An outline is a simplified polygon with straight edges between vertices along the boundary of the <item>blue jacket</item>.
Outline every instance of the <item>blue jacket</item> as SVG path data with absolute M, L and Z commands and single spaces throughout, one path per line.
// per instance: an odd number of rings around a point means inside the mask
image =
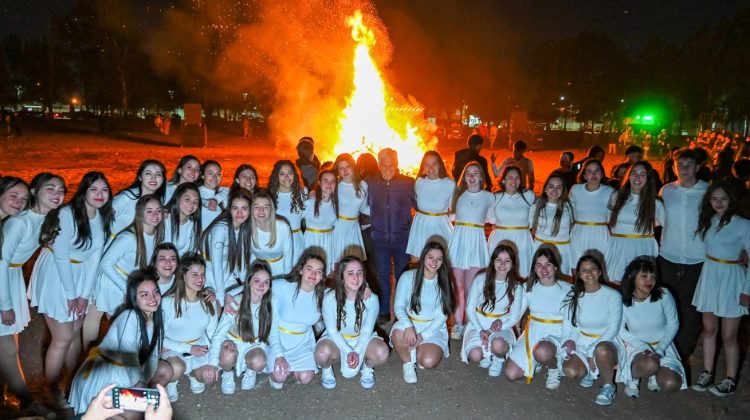
M 388 181 L 379 176 L 367 179 L 368 187 L 368 202 L 371 212 L 371 236 L 373 241 L 384 242 L 390 244 L 407 243 L 412 221 L 412 209 L 416 207 L 415 183 L 414 179 L 399 173 Z

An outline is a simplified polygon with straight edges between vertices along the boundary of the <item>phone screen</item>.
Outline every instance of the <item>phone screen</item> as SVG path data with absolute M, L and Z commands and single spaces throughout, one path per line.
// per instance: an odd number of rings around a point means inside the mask
M 145 412 L 149 404 L 154 404 L 155 407 L 158 407 L 159 399 L 159 392 L 155 389 L 131 388 L 115 388 L 113 394 L 113 404 L 115 408 L 121 408 L 121 409 Z

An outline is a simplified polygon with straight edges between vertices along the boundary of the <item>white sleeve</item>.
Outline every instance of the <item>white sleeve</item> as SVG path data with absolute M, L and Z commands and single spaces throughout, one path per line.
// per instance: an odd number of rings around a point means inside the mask
M 209 233 L 208 240 L 211 269 L 212 282 L 209 286 L 216 289 L 215 292 L 217 296 L 223 298 L 225 294 L 224 285 L 226 274 L 225 268 L 227 263 L 224 259 L 224 250 L 226 246 L 226 236 L 224 231 L 225 227 L 224 224 L 216 224 Z
M 679 329 L 679 317 L 674 299 L 670 292 L 665 288 L 661 288 L 662 292 L 661 302 L 667 322 L 667 324 L 659 341 L 654 347 L 655 352 L 661 355 L 663 355 L 666 350 L 672 343 Z
M 596 347 L 599 343 L 612 341 L 618 334 L 622 325 L 623 307 L 621 295 L 614 290 L 610 295 L 607 301 L 607 313 L 608 317 L 607 322 L 607 326 L 604 333 L 593 343 L 589 346 L 589 357 L 594 357 L 594 352 Z
M 655 226 L 664 226 L 666 214 L 665 212 L 665 208 L 663 203 L 662 200 L 657 199 L 656 201 L 655 210 L 656 214 L 655 215 Z
M 275 357 L 284 357 L 283 345 L 281 345 L 279 333 L 279 321 L 280 317 L 278 311 L 279 306 L 275 297 L 272 300 L 272 324 L 270 330 L 268 339 L 268 343 L 274 353 Z
M 66 299 L 71 300 L 76 299 L 76 288 L 70 260 L 70 253 L 76 238 L 76 226 L 74 221 L 73 212 L 69 209 L 58 212 L 59 220 L 59 233 L 54 242 L 53 247 L 53 252 L 55 264 L 62 284 Z
M 523 287 L 519 284 L 517 284 L 514 293 L 514 300 L 510 308 L 509 307 L 509 312 L 506 316 L 506 323 L 503 324 L 503 329 L 509 329 L 513 326 L 517 324 L 525 312 L 524 303 L 525 292 Z
M 365 303 L 366 312 L 360 327 L 360 335 L 354 350 L 361 353 L 364 353 L 370 341 L 371 337 L 370 333 L 374 331 L 379 313 L 379 300 L 377 295 L 373 294 Z
M 175 301 L 173 296 L 168 299 L 165 299 L 162 305 L 163 324 L 164 326 L 165 335 L 163 342 L 164 348 L 181 353 L 189 353 L 191 349 L 191 345 L 173 340 L 167 337 L 167 333 L 169 330 L 170 325 L 176 318 L 176 313 L 174 305 Z M 186 316 L 186 308 L 183 308 L 183 312 L 182 316 Z
M 416 270 L 408 270 L 403 273 L 398 282 L 396 287 L 396 291 L 394 299 L 394 312 L 398 320 L 405 324 L 407 328 L 414 326 L 408 315 L 408 309 L 410 306 L 410 299 L 413 287 L 414 277 Z
M 473 329 L 478 332 L 482 330 L 482 326 L 477 313 L 476 310 L 483 302 L 483 294 L 484 284 L 486 280 L 486 273 L 481 273 L 476 275 L 473 281 L 467 296 L 466 311 L 466 316 Z
M 750 253 L 750 223 L 744 223 L 743 226 L 745 228 L 744 237 L 744 247 L 746 252 Z M 745 276 L 744 283 L 741 290 L 741 294 L 750 295 L 750 270 L 745 270 Z M 738 215 L 733 217 L 739 217 Z
M 372 213 L 371 212 L 368 199 L 369 193 L 367 184 L 364 180 L 361 183 L 361 192 L 366 195 L 365 196 L 360 207 L 360 213 L 362 214 L 369 215 Z
M 236 315 L 231 314 L 224 312 L 221 317 L 215 330 L 211 337 L 211 343 L 209 347 L 208 358 L 208 364 L 212 366 L 219 367 L 220 354 L 222 346 L 227 337 L 229 330 L 236 321 Z
M 494 207 L 495 203 L 494 195 L 490 193 L 490 195 L 488 195 L 487 203 L 486 222 L 494 225 L 496 220 Z
M 284 234 L 283 238 L 276 238 L 283 240 L 283 254 L 284 258 L 282 259 L 283 265 L 283 274 L 285 275 L 289 273 L 293 270 L 293 266 L 294 262 L 292 256 L 296 254 L 294 254 L 294 243 L 291 232 L 291 228 L 283 230 Z M 284 223 L 278 221 L 275 223 Z
M 618 337 L 624 342 L 627 347 L 632 347 L 635 353 L 640 353 L 648 349 L 649 345 L 629 331 L 627 321 L 625 314 L 624 313 L 621 319 L 621 324 L 620 329 L 618 333 Z
M 135 238 L 130 232 L 117 235 L 102 257 L 100 265 L 100 271 L 115 285 L 125 294 L 127 279 L 122 277 L 127 275 L 120 273 L 117 268 L 117 264 L 135 245 Z
M 90 259 L 85 277 L 85 284 L 82 290 L 83 290 L 82 298 L 90 300 L 92 295 L 93 295 L 100 264 L 102 257 L 103 248 L 100 248 L 90 254 L 88 258 Z
M 562 313 L 563 319 L 561 331 L 561 344 L 563 344 L 569 340 L 576 342 L 576 338 L 580 336 L 578 332 L 578 327 L 574 326 L 571 319 L 573 314 L 572 307 L 572 302 L 564 306 L 561 311 Z M 571 289 L 569 293 L 573 293 L 575 292 Z
M 347 354 L 354 350 L 347 342 L 337 328 L 337 304 L 334 290 L 329 290 L 324 298 L 322 311 L 323 319 L 328 337 L 330 339 L 340 348 L 344 350 Z M 341 358 L 347 357 L 342 353 Z M 352 319 L 347 321 L 352 322 Z
M 10 289 L 9 264 L 13 263 L 12 260 L 16 251 L 18 244 L 22 242 L 25 236 L 28 225 L 23 218 L 15 217 L 9 217 L 2 226 L 3 234 L 2 248 L 0 258 L 0 310 L 5 311 L 13 309 Z

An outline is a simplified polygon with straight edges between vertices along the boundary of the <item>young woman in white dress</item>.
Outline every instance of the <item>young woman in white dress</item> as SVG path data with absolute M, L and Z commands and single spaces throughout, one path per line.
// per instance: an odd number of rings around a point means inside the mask
M 295 166 L 290 160 L 280 160 L 275 163 L 269 180 L 268 191 L 274 201 L 277 216 L 282 216 L 288 223 L 291 228 L 293 244 L 293 256 L 288 256 L 285 258 L 291 258 L 291 265 L 295 264 L 304 249 L 303 235 L 301 228 L 301 223 L 304 212 L 304 201 L 307 195 L 307 191 Z
M 251 225 L 252 239 L 251 251 L 254 258 L 269 264 L 273 277 L 287 276 L 292 270 L 295 263 L 293 259 L 294 254 L 294 244 L 290 226 L 285 220 L 276 217 L 276 211 L 273 200 L 270 194 L 264 191 L 259 191 L 253 195 L 251 207 L 252 221 Z
M 426 244 L 421 253 L 418 268 L 404 272 L 398 282 L 394 302 L 394 310 L 397 320 L 392 327 L 390 337 L 391 344 L 403 364 L 403 378 L 406 383 L 417 383 L 416 365 L 428 369 L 435 368 L 443 358 L 449 356 L 448 335 L 446 321 L 454 309 L 453 285 L 450 278 L 448 261 L 444 246 L 439 241 L 431 241 Z
M 501 241 L 509 241 L 514 244 L 518 258 L 518 264 L 516 268 L 521 277 L 526 278 L 529 274 L 534 247 L 533 239 L 528 226 L 528 214 L 536 198 L 533 190 L 526 190 L 521 187 L 521 171 L 519 167 L 513 165 L 509 165 L 504 167 L 499 179 L 500 190 L 494 193 L 495 202 L 493 209 L 495 217 L 495 225 L 488 239 L 488 249 L 493 251 Z
M 530 209 L 528 216 L 529 227 L 533 233 L 535 249 L 545 246 L 553 246 L 559 255 L 560 273 L 570 277 L 573 263 L 571 259 L 571 231 L 573 227 L 574 217 L 573 207 L 568 198 L 568 193 L 564 178 L 559 174 L 554 172 L 549 175 L 544 184 L 543 190 L 536 202 Z
M 338 173 L 339 182 L 337 187 L 338 203 L 338 217 L 334 230 L 334 253 L 331 257 L 331 265 L 335 265 L 337 261 L 347 255 L 354 255 L 360 257 L 364 262 L 367 258 L 359 222 L 360 214 L 370 215 L 370 209 L 367 201 L 368 187 L 367 182 L 361 179 L 359 169 L 351 155 L 345 153 L 337 156 L 333 169 Z
M 451 207 L 455 212 L 455 223 L 454 230 L 449 243 L 448 254 L 455 283 L 455 311 L 454 315 L 455 323 L 451 332 L 451 338 L 459 340 L 463 337 L 465 318 L 466 293 L 470 288 L 476 274 L 488 264 L 489 256 L 484 230 L 485 222 L 494 223 L 494 195 L 484 189 L 486 181 L 480 165 L 476 162 L 470 162 L 465 167 L 452 198 Z
M 748 314 L 748 305 L 750 305 L 750 278 L 745 267 L 739 262 L 741 251 L 750 252 L 750 221 L 738 215 L 739 202 L 732 186 L 725 182 L 718 182 L 710 185 L 702 201 L 697 233 L 702 237 L 706 247 L 706 257 L 692 302 L 698 311 L 702 313 L 703 327 L 703 348 L 704 370 L 692 388 L 698 391 L 709 390 L 713 395 L 724 396 L 735 393 L 739 369 L 740 349 L 738 341 L 738 333 L 742 317 Z M 717 350 L 717 337 L 720 328 L 726 363 L 726 378 L 718 384 L 713 384 L 715 362 Z
M 115 218 L 111 229 L 112 237 L 130 225 L 136 216 L 136 204 L 141 197 L 145 195 L 155 195 L 162 203 L 164 199 L 166 187 L 164 182 L 166 171 L 164 165 L 158 160 L 149 159 L 142 162 L 131 185 L 116 194 L 113 198 L 112 204 Z
M 625 180 L 617 193 L 612 195 L 609 206 L 610 212 L 609 222 L 610 236 L 608 249 L 606 254 L 606 264 L 609 281 L 619 284 L 628 263 L 638 256 L 646 255 L 656 257 L 658 253 L 658 247 L 654 234 L 654 228 L 662 224 L 664 219 L 665 211 L 663 203 L 657 195 L 658 191 L 656 183 L 658 175 L 647 161 L 640 161 L 630 167 Z
M 161 299 L 157 282 L 158 276 L 153 269 L 134 270 L 128 277 L 125 304 L 122 311 L 113 319 L 112 324 L 100 345 L 92 350 L 75 375 L 72 384 L 69 400 L 75 414 L 80 414 L 85 411 L 91 401 L 103 387 L 113 383 L 120 387 L 144 387 L 148 386 L 156 370 L 164 336 L 163 321 L 160 303 Z M 127 410 L 122 416 L 126 419 L 140 419 L 141 413 Z
M 40 241 L 43 248 L 35 264 L 29 288 L 31 303 L 43 315 L 51 334 L 51 341 L 45 355 L 45 378 L 55 401 L 60 407 L 66 407 L 67 401 L 59 383 L 64 364 L 72 374 L 78 364 L 81 351 L 81 331 L 88 304 L 92 297 L 99 264 L 112 221 L 112 206 L 109 183 L 102 172 L 88 172 L 83 177 L 71 201 L 61 208 L 49 212 L 42 227 Z
M 609 214 L 608 203 L 614 191 L 611 187 L 602 183 L 605 171 L 601 161 L 594 159 L 588 159 L 583 163 L 579 178 L 579 183 L 572 186 L 569 195 L 570 201 L 574 209 L 575 223 L 571 236 L 571 261 L 578 261 L 588 250 L 596 250 L 604 257 L 608 249 L 609 236 L 608 225 Z
M 515 381 L 525 376 L 529 384 L 539 364 L 548 368 L 545 388 L 556 389 L 560 386 L 561 370 L 559 346 L 562 332 L 563 314 L 563 301 L 573 287 L 562 279 L 557 254 L 552 248 L 542 247 L 537 250 L 532 258 L 532 268 L 531 273 L 525 284 L 525 290 L 521 312 L 529 311 L 523 333 L 518 339 L 518 343 L 506 358 L 504 375 L 508 380 Z
M 170 242 L 163 242 L 155 247 L 149 266 L 153 267 L 156 271 L 159 277 L 157 284 L 158 284 L 161 295 L 165 295 L 174 284 L 174 277 L 180 263 L 180 258 L 176 247 Z
M 192 155 L 186 155 L 181 157 L 170 179 L 167 183 L 165 189 L 164 203 L 168 203 L 172 198 L 177 187 L 185 183 L 196 183 L 199 179 L 201 168 L 201 164 L 199 159 Z
M 334 228 L 338 215 L 338 199 L 336 173 L 330 170 L 323 170 L 318 175 L 318 181 L 315 185 L 314 193 L 305 202 L 303 216 L 306 228 L 303 237 L 303 243 L 304 249 L 323 255 L 327 261 L 326 274 L 330 276 L 335 265 L 333 259 L 334 254 L 333 237 Z
M 162 305 L 164 324 L 164 342 L 161 357 L 154 381 L 166 386 L 170 401 L 176 401 L 179 397 L 177 383 L 182 375 L 187 375 L 190 382 L 190 390 L 195 394 L 203 393 L 206 384 L 214 383 L 218 378 L 218 373 L 208 367 L 209 360 L 208 353 L 212 338 L 219 321 L 219 311 L 215 301 L 209 301 L 204 291 L 205 283 L 205 260 L 196 254 L 188 254 L 182 258 L 175 279 L 175 284 L 163 298 Z
M 592 386 L 599 376 L 603 385 L 595 399 L 595 404 L 607 406 L 613 403 L 616 392 L 614 371 L 620 361 L 624 356 L 624 349 L 617 339 L 622 321 L 623 302 L 620 293 L 605 284 L 602 262 L 595 255 L 587 254 L 580 258 L 576 266 L 577 275 L 574 286 L 564 301 L 564 317 L 561 338 L 561 350 L 565 357 L 563 368 L 566 377 L 580 381 L 580 386 L 587 388 Z
M 201 177 L 202 183 L 199 187 L 201 199 L 201 215 L 202 229 L 206 229 L 216 218 L 218 218 L 228 205 L 229 188 L 221 186 L 222 178 L 222 167 L 216 160 L 206 160 L 201 167 Z
M 513 329 L 523 315 L 521 311 L 524 293 L 517 269 L 517 259 L 514 246 L 503 241 L 493 249 L 489 265 L 484 272 L 478 274 L 469 292 L 467 302 L 467 314 L 468 322 L 463 339 L 461 351 L 461 360 L 465 362 L 478 362 L 480 367 L 487 368 L 489 376 L 494 377 L 500 376 L 506 356 L 517 342 Z
M 41 228 L 47 214 L 56 209 L 63 203 L 66 190 L 63 179 L 57 175 L 44 172 L 35 176 L 30 185 L 31 208 L 6 219 L 3 223 L 2 247 L 0 251 L 0 352 L 0 373 L 7 387 L 20 401 L 22 411 L 27 409 L 31 412 L 49 412 L 41 404 L 35 403 L 27 387 L 18 355 L 18 336 L 30 322 L 30 316 L 25 283 L 23 276 L 22 267 L 38 249 Z M 10 209 L 9 213 L 16 209 Z
M 258 187 L 258 177 L 256 169 L 251 164 L 241 164 L 236 170 L 234 174 L 232 186 L 230 188 L 230 192 L 240 188 L 247 190 L 252 195 Z
M 435 151 L 428 151 L 423 156 L 418 176 L 415 183 L 415 188 L 417 204 L 417 210 L 410 229 L 406 252 L 414 258 L 418 258 L 425 244 L 430 240 L 439 237 L 443 239 L 445 245 L 449 244 L 453 229 L 450 219 L 449 209 L 456 184 L 448 175 L 445 165 L 439 153 Z
M 641 380 L 647 378 L 649 390 L 655 391 L 672 392 L 687 388 L 684 366 L 673 342 L 679 328 L 679 320 L 675 301 L 670 292 L 660 284 L 655 260 L 650 257 L 638 257 L 627 266 L 622 282 L 623 318 L 618 338 L 626 351 L 618 366 L 617 381 L 626 384 L 625 394 L 636 399 L 639 395 Z
M 202 233 L 201 208 L 201 197 L 197 186 L 192 183 L 183 183 L 176 188 L 171 199 L 165 207 L 164 228 L 164 241 L 173 243 L 178 250 L 180 256 L 194 252 L 198 249 L 199 239 Z
M 356 256 L 346 256 L 339 262 L 334 289 L 328 291 L 324 297 L 322 311 L 326 330 L 316 345 L 315 358 L 322 371 L 321 383 L 325 389 L 335 389 L 336 381 L 333 369 L 334 362 L 339 361 L 341 375 L 346 378 L 354 377 L 357 373 L 361 373 L 360 384 L 364 389 L 371 389 L 375 384 L 373 367 L 386 363 L 389 355 L 389 348 L 374 330 L 379 310 L 378 298 L 375 294 L 369 293 L 369 298 L 365 298 L 367 287 L 363 262 Z
M 28 207 L 29 199 L 29 188 L 27 183 L 20 178 L 12 176 L 2 176 L 0 179 L 0 248 L 2 245 L 2 227 L 3 221 L 9 217 L 14 216 Z

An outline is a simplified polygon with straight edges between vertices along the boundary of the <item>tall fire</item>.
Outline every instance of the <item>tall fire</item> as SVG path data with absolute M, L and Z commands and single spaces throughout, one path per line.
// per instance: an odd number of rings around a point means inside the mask
M 356 44 L 353 63 L 354 74 L 351 94 L 347 100 L 347 105 L 341 112 L 339 119 L 338 141 L 333 149 L 335 153 L 351 153 L 355 155 L 366 152 L 376 154 L 384 148 L 392 148 L 398 152 L 400 167 L 408 172 L 416 173 L 422 156 L 429 148 L 429 142 L 420 136 L 413 113 L 404 112 L 400 104 L 393 103 L 387 87 L 370 52 L 376 41 L 374 34 L 363 22 L 362 14 L 359 10 L 347 19 L 347 25 L 352 28 L 352 37 Z

